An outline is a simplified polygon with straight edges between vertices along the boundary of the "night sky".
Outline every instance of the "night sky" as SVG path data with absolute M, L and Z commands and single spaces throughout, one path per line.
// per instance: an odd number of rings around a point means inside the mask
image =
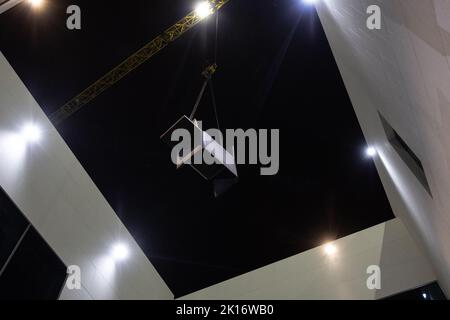
M 182 116 L 190 113 L 203 81 L 200 74 L 206 63 L 214 60 L 215 19 L 210 17 L 81 110 L 58 127 L 60 133 L 138 243 L 177 297 L 244 273 L 391 219 L 393 215 L 372 160 L 365 156 L 366 143 L 315 10 L 301 4 L 300 0 L 232 0 L 221 10 L 218 43 L 218 71 L 213 80 L 222 128 L 256 128 L 281 129 L 281 168 L 277 176 L 259 176 L 259 166 L 238 166 L 240 182 L 219 199 L 214 198 L 211 185 L 189 167 L 177 171 L 170 159 L 170 151 L 158 137 Z M 0 16 L 0 49 L 44 110 L 49 115 L 102 75 L 192 10 L 196 0 L 114 1 L 65 1 L 47 0 L 46 9 L 35 13 L 24 3 Z M 66 27 L 66 7 L 77 3 L 82 9 L 82 31 L 69 31 Z M 196 115 L 208 127 L 215 126 L 210 100 L 207 94 Z

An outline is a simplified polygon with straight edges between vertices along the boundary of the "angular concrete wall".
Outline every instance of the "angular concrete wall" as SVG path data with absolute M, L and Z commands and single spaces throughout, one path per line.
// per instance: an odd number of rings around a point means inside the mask
M 338 240 L 334 243 L 337 249 L 335 256 L 328 256 L 325 252 L 324 247 L 319 247 L 216 285 L 183 297 L 182 300 L 208 299 L 355 299 L 369 300 L 382 298 L 427 284 L 435 280 L 435 276 L 429 263 L 407 232 L 400 220 L 396 219 Z M 368 290 L 367 285 L 367 268 L 372 265 L 378 265 L 381 270 L 381 290 Z
M 396 216 L 400 218 L 416 240 L 425 249 L 435 268 L 441 286 L 450 296 L 450 12 L 450 2 L 446 0 L 324 0 L 317 3 L 319 15 L 358 118 L 368 142 L 377 148 L 379 154 L 375 161 L 383 183 Z M 432 197 L 427 191 L 388 141 L 378 113 L 381 113 L 420 159 L 430 186 Z M 382 30 L 368 30 L 366 23 L 368 16 L 366 10 L 371 5 L 379 5 L 382 15 Z
M 173 295 L 88 175 L 4 57 L 0 52 L 0 185 L 67 266 L 76 265 L 81 266 L 83 290 L 77 291 L 64 290 L 61 299 L 173 299 Z M 18 134 L 25 123 L 32 121 L 42 129 L 42 138 L 39 143 L 26 145 Z M 111 257 L 111 250 L 115 243 L 124 243 L 129 249 L 129 259 L 115 263 Z
M 4 2 L 2 1 L 0 1 L 0 14 L 7 11 L 8 10 L 24 1 L 25 0 L 8 0 Z

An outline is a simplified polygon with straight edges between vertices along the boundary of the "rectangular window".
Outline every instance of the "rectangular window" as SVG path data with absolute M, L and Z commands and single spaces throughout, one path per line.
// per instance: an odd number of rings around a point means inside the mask
M 392 296 L 386 298 L 383 300 L 415 300 L 419 301 L 420 300 L 447 300 L 447 299 L 444 293 L 437 282 L 434 282 L 428 285 L 408 291 L 396 294 Z
M 24 237 L 0 278 L 0 300 L 57 300 L 65 283 L 67 270 L 64 264 L 34 228 L 31 227 Z
M 7 195 L 1 187 L 0 189 L 0 300 L 54 300 L 58 299 L 66 278 L 66 267 L 60 259 L 46 242 L 30 224 L 22 213 Z
M 392 127 L 384 117 L 379 113 L 380 118 L 386 135 L 389 142 L 394 149 L 422 185 L 427 192 L 432 196 L 431 190 L 425 173 L 424 168 L 420 159 L 408 145 L 401 137 Z
M 28 222 L 22 214 L 18 210 L 3 190 L 0 187 L 0 274 L 7 261 L 10 257 L 19 240 L 27 228 Z

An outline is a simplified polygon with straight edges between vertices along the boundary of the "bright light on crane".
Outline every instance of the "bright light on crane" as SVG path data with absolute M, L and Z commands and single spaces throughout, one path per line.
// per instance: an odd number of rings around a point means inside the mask
M 44 3 L 44 0 L 28 0 L 28 2 L 33 8 L 38 9 L 42 7 Z
M 78 111 L 83 107 L 109 88 L 118 82 L 128 74 L 150 59 L 165 48 L 171 43 L 175 41 L 194 27 L 205 18 L 221 9 L 229 0 L 214 0 L 199 2 L 194 10 L 148 43 L 114 68 L 108 72 L 95 82 L 49 116 L 52 122 L 57 125 Z
M 213 8 L 210 2 L 208 1 L 202 1 L 196 5 L 195 11 L 199 18 L 203 19 L 207 17 L 212 14 L 214 13 Z

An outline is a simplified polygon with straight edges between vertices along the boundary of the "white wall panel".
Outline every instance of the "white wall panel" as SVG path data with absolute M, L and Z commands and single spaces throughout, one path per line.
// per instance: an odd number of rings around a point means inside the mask
M 25 0 L 9 0 L 5 2 L 1 1 L 0 2 L 1 3 L 2 3 L 0 6 L 0 14 L 7 11 L 8 10 L 24 1 Z
M 378 149 L 379 157 L 375 159 L 378 170 L 396 216 L 400 218 L 416 240 L 425 249 L 432 262 L 444 291 L 450 295 L 450 67 L 450 34 L 448 28 L 450 24 L 449 1 L 445 0 L 322 0 L 317 5 L 319 15 L 358 118 L 368 142 Z M 429 195 L 388 142 L 378 115 L 379 110 L 421 160 L 433 195 Z M 373 4 L 379 5 L 382 12 L 382 30 L 370 30 L 366 27 L 367 7 Z
M 436 279 L 432 269 L 426 258 L 409 235 L 400 220 L 396 219 L 335 241 L 337 253 L 334 257 L 327 256 L 323 246 L 313 249 L 292 257 L 199 291 L 181 298 L 183 300 L 210 299 L 251 299 L 360 299 L 368 300 L 385 298 L 394 294 L 416 288 L 432 282 Z M 369 290 L 366 285 L 368 277 L 367 268 L 372 265 L 378 265 L 381 269 L 381 290 Z
M 67 265 L 77 265 L 81 267 L 83 291 L 63 290 L 62 299 L 78 298 L 107 299 L 172 299 L 173 295 L 169 289 L 88 175 L 15 73 L 2 54 L 0 54 L 0 185 L 63 261 Z M 42 140 L 36 144 L 23 146 L 18 135 L 23 125 L 31 120 L 42 129 Z M 126 244 L 130 252 L 128 260 L 112 263 L 110 252 L 113 245 L 120 242 Z

